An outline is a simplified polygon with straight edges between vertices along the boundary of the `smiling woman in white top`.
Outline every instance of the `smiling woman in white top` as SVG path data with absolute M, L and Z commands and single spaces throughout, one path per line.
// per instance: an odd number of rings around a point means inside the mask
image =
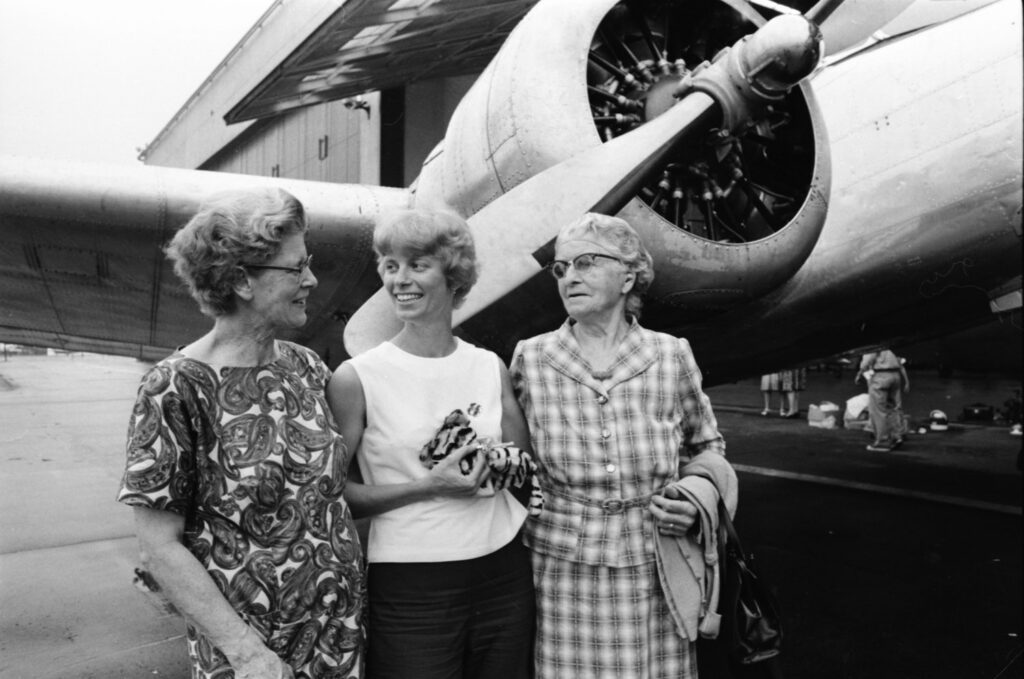
M 381 220 L 373 237 L 379 272 L 403 328 L 394 338 L 340 365 L 329 388 L 329 401 L 358 464 L 345 493 L 355 515 L 372 517 L 368 542 L 369 640 L 367 672 L 376 679 L 416 677 L 530 677 L 533 665 L 534 596 L 529 558 L 518 534 L 528 512 L 507 490 L 496 490 L 488 482 L 490 472 L 483 452 L 477 453 L 480 440 L 511 442 L 528 451 L 529 437 L 504 364 L 496 355 L 454 337 L 451 316 L 477 279 L 475 251 L 467 223 L 454 214 L 407 209 Z M 457 448 L 429 470 L 420 457 L 445 421 L 458 410 L 479 437 L 475 443 Z

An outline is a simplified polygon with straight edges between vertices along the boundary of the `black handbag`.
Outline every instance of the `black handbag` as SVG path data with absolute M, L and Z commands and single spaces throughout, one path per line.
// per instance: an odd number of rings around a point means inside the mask
M 719 525 L 720 593 L 718 612 L 721 616 L 720 630 L 717 639 L 700 638 L 697 643 L 697 655 L 699 675 L 702 679 L 782 679 L 779 661 L 782 638 L 782 631 L 778 603 L 768 587 L 753 571 L 723 502 L 719 501 Z

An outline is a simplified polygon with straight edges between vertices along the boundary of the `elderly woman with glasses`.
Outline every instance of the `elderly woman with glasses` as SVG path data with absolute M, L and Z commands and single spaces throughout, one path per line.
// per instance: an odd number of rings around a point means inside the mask
M 332 374 L 312 350 L 275 337 L 303 326 L 307 319 L 307 299 L 317 284 L 305 242 L 306 216 L 300 201 L 280 189 L 220 193 L 206 201 L 165 249 L 176 271 L 213 325 L 209 332 L 156 364 L 144 375 L 130 421 L 127 460 L 118 500 L 133 507 L 143 565 L 166 598 L 184 615 L 193 677 L 260 679 L 363 676 L 365 639 L 364 618 L 365 581 L 360 543 L 343 495 L 349 458 L 324 393 Z
M 563 228 L 557 237 L 551 266 L 568 318 L 559 329 L 518 343 L 510 369 L 513 385 L 528 422 L 545 498 L 545 512 L 526 523 L 525 540 L 532 553 L 538 604 L 536 664 L 539 679 L 694 677 L 697 672 L 694 642 L 680 636 L 660 584 L 656 565 L 655 542 L 661 535 L 683 539 L 695 524 L 697 509 L 672 485 L 685 476 L 716 505 L 720 493 L 731 508 L 736 502 L 736 476 L 724 458 L 724 444 L 687 340 L 645 329 L 637 323 L 642 297 L 653 279 L 652 261 L 635 231 L 622 219 L 589 213 Z

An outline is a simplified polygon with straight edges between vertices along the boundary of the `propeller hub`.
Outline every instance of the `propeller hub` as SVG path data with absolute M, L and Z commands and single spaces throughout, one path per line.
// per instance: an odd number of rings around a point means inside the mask
M 724 129 L 733 130 L 754 118 L 754 113 L 761 107 L 784 98 L 789 90 L 814 71 L 822 55 L 822 34 L 816 25 L 800 15 L 781 15 L 772 19 L 754 33 L 743 38 L 732 47 L 722 50 L 710 65 L 706 62 L 683 78 L 676 89 L 675 96 L 680 99 L 691 91 L 699 91 L 710 95 L 722 108 Z
M 672 78 L 663 78 L 654 83 L 646 93 L 644 99 L 644 114 L 646 120 L 652 120 L 660 115 L 677 103 L 674 97 L 674 91 L 677 84 Z
M 793 14 L 775 17 L 747 39 L 738 45 L 740 67 L 743 77 L 757 91 L 766 97 L 780 96 L 801 80 L 811 74 L 819 63 L 822 52 L 822 34 L 817 26 L 802 16 Z

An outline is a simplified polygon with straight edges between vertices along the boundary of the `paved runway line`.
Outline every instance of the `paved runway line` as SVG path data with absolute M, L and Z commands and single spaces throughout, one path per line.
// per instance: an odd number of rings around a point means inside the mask
M 815 475 L 740 464 L 732 464 L 735 471 L 765 476 L 814 483 L 848 489 L 864 491 L 906 498 L 919 499 L 963 507 L 1020 516 L 1023 509 L 1017 507 L 925 492 L 909 490 Z

